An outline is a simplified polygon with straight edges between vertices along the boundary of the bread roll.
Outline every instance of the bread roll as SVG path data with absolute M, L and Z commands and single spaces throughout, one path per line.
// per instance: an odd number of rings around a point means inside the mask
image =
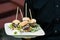
M 24 21 L 19 24 L 20 26 L 24 26 L 28 24 L 28 21 Z
M 31 18 L 30 23 L 36 23 L 36 19 L 32 19 Z
M 26 17 L 25 18 L 24 16 L 23 21 L 30 21 L 30 18 Z

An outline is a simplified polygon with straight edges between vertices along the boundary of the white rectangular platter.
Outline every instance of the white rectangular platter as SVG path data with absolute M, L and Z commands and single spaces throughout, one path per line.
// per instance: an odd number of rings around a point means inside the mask
M 14 35 L 13 32 L 14 31 L 10 29 L 9 26 L 11 23 L 5 23 L 4 26 L 6 34 L 12 36 L 16 38 L 34 38 L 38 36 L 44 36 L 45 34 L 45 33 L 41 27 L 39 28 L 41 29 L 35 32 L 18 32 L 18 34 Z

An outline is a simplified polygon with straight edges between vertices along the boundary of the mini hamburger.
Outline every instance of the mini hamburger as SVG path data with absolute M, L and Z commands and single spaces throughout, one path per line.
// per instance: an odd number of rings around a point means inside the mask
M 15 28 L 19 26 L 18 25 L 20 24 L 20 21 L 18 20 L 14 20 L 12 23 L 12 24 Z
M 28 32 L 30 28 L 29 24 L 28 23 L 30 22 L 26 21 L 21 22 L 19 25 L 20 25 L 22 29 L 21 31 L 24 30 L 22 31 Z
M 30 26 L 34 27 L 36 24 L 36 19 L 31 19 L 29 23 L 30 25 Z
M 16 30 L 18 26 L 19 28 L 20 21 L 18 20 L 13 20 L 10 26 L 10 28 L 14 30 L 15 28 Z
M 32 29 L 31 28 L 29 24 L 30 19 L 28 17 L 24 17 L 23 20 L 24 21 L 19 24 L 22 28 L 22 30 L 26 31 L 24 32 L 28 32 Z

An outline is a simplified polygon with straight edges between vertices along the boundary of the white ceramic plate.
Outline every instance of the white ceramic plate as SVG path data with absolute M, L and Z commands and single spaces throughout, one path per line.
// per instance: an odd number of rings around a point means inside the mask
M 17 30 L 11 30 L 9 27 L 9 25 L 12 23 L 5 23 L 4 27 L 5 29 L 6 34 L 17 38 L 34 38 L 38 36 L 44 36 L 45 34 L 45 33 L 41 27 L 39 28 L 41 29 L 35 32 L 18 32 L 19 31 Z M 18 33 L 15 35 L 14 32 L 17 31 Z

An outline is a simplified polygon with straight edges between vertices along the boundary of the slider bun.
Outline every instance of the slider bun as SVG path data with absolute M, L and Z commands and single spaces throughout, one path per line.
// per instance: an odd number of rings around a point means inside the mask
M 30 21 L 30 18 L 26 17 L 25 17 L 21 20 L 26 21 Z
M 19 25 L 24 26 L 28 24 L 28 21 L 24 21 L 19 24 Z
M 36 23 L 36 19 L 32 19 L 31 18 L 30 23 Z
M 20 21 L 19 20 L 15 20 L 11 23 L 20 23 Z

